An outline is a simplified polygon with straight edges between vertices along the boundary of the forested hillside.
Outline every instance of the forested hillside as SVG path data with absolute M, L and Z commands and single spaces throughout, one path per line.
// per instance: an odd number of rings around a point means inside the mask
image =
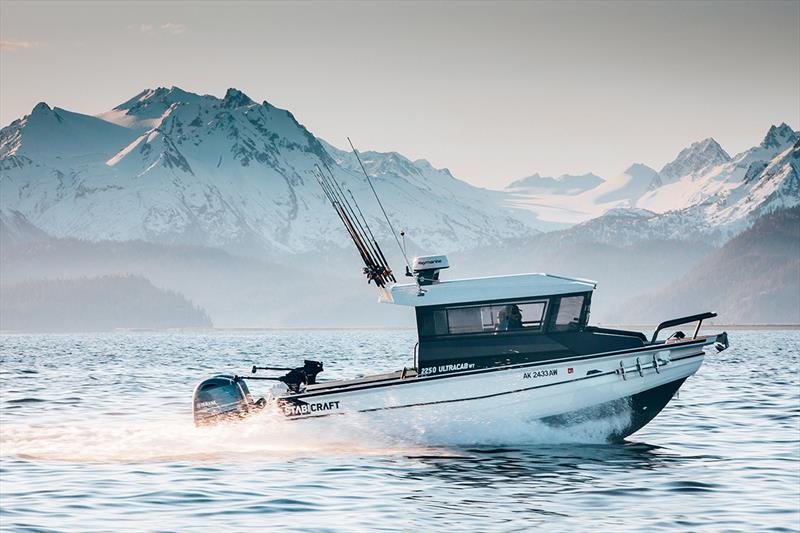
M 0 329 L 16 331 L 104 331 L 125 328 L 133 329 L 211 327 L 212 323 L 205 311 L 194 305 L 179 293 L 159 289 L 146 279 L 138 276 L 105 276 L 93 278 L 39 280 L 0 287 Z

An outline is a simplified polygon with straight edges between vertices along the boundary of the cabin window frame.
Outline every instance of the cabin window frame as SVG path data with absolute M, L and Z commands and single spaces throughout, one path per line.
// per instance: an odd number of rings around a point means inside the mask
M 551 303 L 549 296 L 545 297 L 519 298 L 507 300 L 498 300 L 479 302 L 460 303 L 455 305 L 423 306 L 417 308 L 417 325 L 418 337 L 422 340 L 474 336 L 491 336 L 511 334 L 540 334 L 544 332 L 548 323 Z M 545 304 L 537 327 L 527 326 L 519 328 L 496 331 L 492 330 L 451 332 L 450 325 L 450 319 L 448 311 L 452 310 L 471 309 L 479 309 L 481 325 L 488 326 L 483 320 L 482 308 L 487 308 L 514 305 L 514 304 L 522 306 L 528 304 Z M 434 331 L 438 330 L 437 325 L 441 325 L 442 315 L 435 316 L 441 312 L 444 316 L 443 324 L 448 331 L 445 333 L 424 334 L 420 317 L 421 313 L 429 313 L 434 323 Z
M 480 337 L 514 335 L 537 335 L 580 331 L 587 326 L 591 307 L 592 291 L 578 292 L 534 297 L 484 301 L 480 302 L 467 302 L 450 305 L 420 306 L 416 308 L 416 323 L 419 341 L 439 340 L 450 338 L 462 338 L 474 336 Z M 545 307 L 540 326 L 535 328 L 529 327 L 499 331 L 474 331 L 455 333 L 450 332 L 449 318 L 446 311 L 452 309 L 475 308 L 509 305 L 515 304 L 519 305 L 537 303 L 545 302 Z M 554 329 L 561 298 L 578 297 L 584 298 L 577 328 L 569 330 L 558 330 Z M 434 313 L 443 312 L 444 318 L 443 323 L 448 332 L 435 334 L 423 333 L 421 318 L 422 313 L 430 313 L 432 320 L 442 320 L 442 315 L 434 319 Z M 434 333 L 437 327 L 434 322 Z
M 555 334 L 582 331 L 588 324 L 589 318 L 591 311 L 591 303 L 593 291 L 555 295 L 551 297 L 551 309 L 546 331 L 549 334 Z M 572 329 L 556 329 L 556 322 L 562 298 L 580 297 L 584 297 L 580 313 L 580 317 L 576 328 Z
M 556 298 L 553 304 L 553 308 L 551 314 L 551 319 L 548 328 L 548 332 L 559 333 L 578 331 L 584 326 L 583 320 L 586 301 L 585 295 L 577 294 L 579 295 L 563 295 Z M 578 312 L 576 317 L 573 316 L 567 323 L 561 323 L 558 322 L 564 300 L 576 299 L 577 298 L 582 298 Z M 575 320 L 577 317 L 577 323 Z

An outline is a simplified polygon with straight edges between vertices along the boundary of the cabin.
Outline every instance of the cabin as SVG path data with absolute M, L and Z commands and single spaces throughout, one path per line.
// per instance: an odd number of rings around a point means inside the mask
M 415 351 L 415 370 L 422 375 L 573 357 L 644 347 L 648 340 L 642 333 L 588 326 L 592 295 L 596 285 L 595 281 L 538 273 L 443 281 L 439 280 L 440 271 L 450 266 L 445 256 L 428 256 L 415 259 L 413 268 L 419 283 L 393 286 L 382 294 L 381 301 L 415 308 L 418 337 L 419 341 Z

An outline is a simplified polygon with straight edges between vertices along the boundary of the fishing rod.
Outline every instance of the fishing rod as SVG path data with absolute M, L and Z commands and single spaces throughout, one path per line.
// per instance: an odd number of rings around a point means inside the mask
M 332 188 L 334 193 L 338 199 L 340 205 L 346 206 L 347 215 L 350 223 L 357 231 L 361 241 L 368 244 L 368 239 L 366 238 L 366 234 L 360 224 L 352 208 L 347 201 L 342 192 L 341 188 L 328 167 L 328 172 L 330 173 L 329 186 L 331 181 L 336 188 Z M 379 263 L 376 259 L 376 254 L 369 247 L 365 245 L 365 250 L 366 248 L 374 265 L 378 265 Z M 351 222 L 354 218 L 358 224 L 358 228 Z M 318 165 L 317 166 L 321 174 L 324 174 Z
M 378 273 L 379 264 L 369 249 L 364 243 L 365 238 L 352 222 L 352 209 L 343 197 L 337 194 L 335 190 L 328 181 L 321 169 L 317 166 L 320 172 L 326 180 L 327 187 L 334 200 L 334 206 L 337 210 L 341 211 L 340 216 L 358 249 L 361 254 L 366 266 L 369 270 L 370 278 L 375 277 Z M 343 207 L 347 204 L 347 208 Z
M 378 265 L 385 269 L 387 276 L 391 281 L 395 281 L 388 263 L 379 246 L 362 212 L 358 203 L 349 189 L 348 190 L 353 203 L 361 216 L 361 221 L 347 200 L 341 187 L 335 179 L 332 172 L 326 163 L 322 163 L 328 171 L 338 190 L 341 198 L 344 198 L 345 202 L 350 208 L 351 213 L 360 228 L 365 240 L 369 245 L 377 261 Z M 371 242 L 367 235 L 368 233 L 371 238 Z
M 312 171 L 327 199 L 336 212 L 354 244 L 365 265 L 363 271 L 369 282 L 374 281 L 379 288 L 383 288 L 387 283 L 395 283 L 396 279 L 386 257 L 377 241 L 371 228 L 364 214 L 350 189 L 346 189 L 350 199 L 345 195 L 345 191 L 336 178 L 325 160 L 321 162 L 328 174 L 317 163 Z M 352 142 L 348 136 L 348 141 L 353 151 L 382 212 L 385 219 L 406 263 L 406 273 L 410 272 L 410 265 L 403 246 L 401 245 L 394 228 L 360 157 Z
M 354 210 L 347 200 L 329 168 L 330 178 L 326 176 L 320 167 L 316 165 L 319 174 L 314 173 L 329 201 L 336 211 L 354 243 L 365 264 L 364 272 L 369 281 L 375 281 L 378 287 L 383 287 L 389 281 L 394 281 L 391 270 L 377 258 L 377 254 L 368 245 L 369 241 L 364 230 L 355 214 Z M 358 224 L 353 223 L 354 218 Z
M 315 177 L 322 188 L 326 196 L 348 232 L 356 247 L 367 267 L 371 267 L 371 259 L 366 252 L 352 225 L 347 219 L 346 214 L 338 201 L 335 197 L 333 191 L 327 183 L 325 178 L 321 171 L 318 176 L 315 172 Z
M 339 200 L 339 205 L 344 206 L 348 221 L 361 239 L 361 246 L 366 246 L 373 264 L 368 264 L 365 273 L 369 278 L 380 282 L 381 287 L 388 282 L 395 282 L 396 280 L 389 265 L 362 212 L 360 206 L 351 193 L 352 205 L 348 200 L 341 186 L 334 176 L 330 167 L 323 160 L 323 164 L 328 172 L 329 178 L 327 175 L 328 186 L 334 189 L 334 194 Z M 361 215 L 361 220 L 356 214 L 356 209 Z M 372 240 L 367 236 L 372 235 Z M 320 173 L 324 174 L 320 168 Z
M 363 220 L 369 234 L 380 257 L 387 269 L 389 269 L 389 275 L 392 281 L 396 281 L 393 274 L 388 266 L 388 262 L 385 257 L 373 234 L 371 229 L 368 224 L 366 219 L 363 214 L 358 204 L 355 200 L 354 196 L 351 190 L 349 188 L 347 191 L 355 204 L 359 214 Z
M 386 220 L 393 236 L 404 258 L 407 268 L 411 268 L 407 258 L 403 252 L 403 249 L 391 222 L 387 214 L 367 172 L 362 162 L 358 153 L 349 137 L 347 137 L 349 143 L 355 155 L 371 189 Z

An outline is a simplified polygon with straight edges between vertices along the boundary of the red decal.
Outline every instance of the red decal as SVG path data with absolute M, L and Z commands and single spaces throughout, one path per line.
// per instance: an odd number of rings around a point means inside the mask
M 572 374 L 574 370 L 572 367 L 570 367 L 567 369 L 567 373 L 569 374 Z

